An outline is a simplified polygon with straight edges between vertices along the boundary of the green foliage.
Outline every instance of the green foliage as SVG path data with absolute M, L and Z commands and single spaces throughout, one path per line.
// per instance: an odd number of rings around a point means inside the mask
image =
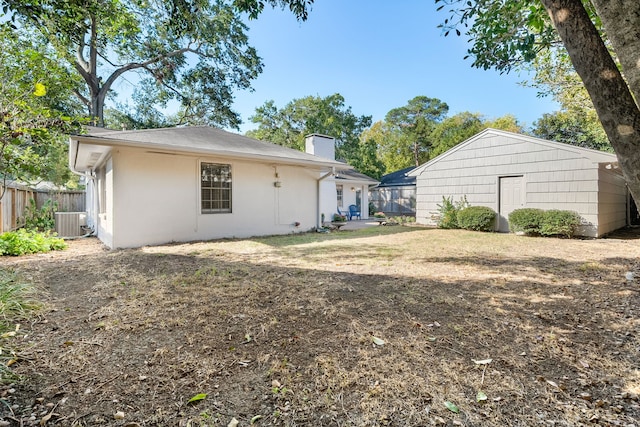
M 515 233 L 524 233 L 528 235 L 536 235 L 540 234 L 540 228 L 544 218 L 544 212 L 542 209 L 528 208 L 524 208 L 520 209 L 517 209 L 511 212 L 508 217 L 509 225 L 510 230 Z
M 378 121 L 369 128 L 364 130 L 360 137 L 361 141 L 372 141 L 377 146 L 377 155 L 382 166 L 382 174 L 406 168 L 413 165 L 412 157 L 409 149 L 410 145 L 406 141 L 400 130 L 383 121 Z
M 335 222 L 345 222 L 347 221 L 347 217 L 344 215 L 340 215 L 342 214 L 335 213 L 334 215 L 333 213 L 332 221 Z
M 57 210 L 57 202 L 48 199 L 40 209 L 37 208 L 35 200 L 31 199 L 25 210 L 25 227 L 27 230 L 38 231 L 44 231 L 42 232 L 50 231 L 55 229 L 55 213 Z
M 349 107 L 345 106 L 345 99 L 337 93 L 326 97 L 312 96 L 293 100 L 282 108 L 278 108 L 273 101 L 267 101 L 263 106 L 256 108 L 256 112 L 249 120 L 258 125 L 258 129 L 248 131 L 247 136 L 303 151 L 305 147 L 305 136 L 314 133 L 327 135 L 336 138 L 336 158 L 345 160 L 349 164 L 365 174 L 375 177 L 382 175 L 383 164 L 377 158 L 376 143 L 369 140 L 360 138 L 361 133 L 371 124 L 371 116 L 356 116 Z
M 234 91 L 247 89 L 262 70 L 262 63 L 255 49 L 249 45 L 243 11 L 255 18 L 265 6 L 265 1 L 243 0 L 222 0 L 160 1 L 146 2 L 123 0 L 87 0 L 82 2 L 63 0 L 42 0 L 27 2 L 20 0 L 4 0 L 5 12 L 34 42 L 38 41 L 48 49 L 47 56 L 65 66 L 76 82 L 74 92 L 82 105 L 87 106 L 90 117 L 102 125 L 105 102 L 112 93 L 113 84 L 127 74 L 136 73 L 141 80 L 132 98 L 134 111 L 140 109 L 142 114 L 133 114 L 132 121 L 160 123 L 164 120 L 156 114 L 171 101 L 179 103 L 179 111 L 172 124 L 208 124 L 237 128 L 241 122 L 239 115 L 231 109 Z M 308 0 L 272 0 L 267 3 L 273 6 L 288 7 L 299 19 L 305 19 L 312 3 Z
M 37 308 L 37 304 L 30 300 L 33 293 L 33 289 L 32 285 L 22 282 L 15 273 L 5 270 L 0 270 L 0 332 L 6 332 L 10 325 L 4 322 L 9 319 L 24 315 L 29 310 Z
M 54 250 L 61 250 L 66 248 L 66 244 L 63 239 L 57 237 L 50 233 L 43 233 L 35 231 L 31 231 L 24 229 L 20 229 L 16 231 L 7 232 L 0 235 L 0 255 L 7 255 L 16 256 L 35 253 L 48 252 Z
M 570 238 L 574 235 L 578 227 L 581 223 L 581 216 L 575 212 L 563 210 L 550 210 L 545 212 L 543 221 L 540 228 L 540 234 L 544 236 L 562 236 Z
M 0 93 L 0 181 L 9 180 L 18 180 L 28 182 L 45 179 L 61 185 L 67 182 L 71 177 L 67 164 L 67 149 L 66 142 L 68 133 L 79 131 L 79 123 L 69 115 L 77 112 L 70 99 L 69 81 L 66 70 L 53 61 L 48 60 L 46 51 L 36 44 L 24 39 L 20 31 L 11 29 L 6 22 L 0 25 L 0 37 L 3 47 L 0 51 L 0 79 L 2 86 Z
M 430 152 L 434 143 L 432 136 L 435 126 L 445 118 L 449 108 L 446 103 L 436 98 L 431 98 L 424 96 L 415 96 L 404 106 L 392 109 L 385 115 L 385 120 L 390 127 L 395 130 L 399 138 L 395 143 L 399 145 L 399 152 L 404 152 L 405 158 L 411 159 L 411 163 L 403 167 L 407 167 L 412 165 L 416 166 L 428 160 Z
M 494 231 L 495 225 L 496 212 L 491 208 L 483 206 L 470 206 L 461 210 L 457 214 L 457 222 L 459 227 L 466 230 L 483 231 L 485 232 Z
M 489 0 L 470 1 L 462 0 L 435 0 L 440 5 L 438 11 L 444 9 L 450 15 L 440 26 L 446 36 L 453 32 L 460 36 L 464 33 L 471 42 L 471 47 L 468 51 L 469 56 L 473 58 L 472 66 L 485 69 L 494 68 L 502 72 L 507 72 L 533 60 L 539 51 L 557 42 L 558 37 L 543 6 L 537 0 L 515 0 L 508 2 Z
M 458 224 L 458 212 L 470 206 L 465 195 L 457 202 L 453 202 L 453 197 L 447 197 L 443 196 L 442 204 L 437 205 L 440 213 L 437 225 L 438 228 L 447 229 L 455 229 L 460 228 Z
M 308 17 L 308 13 L 311 9 L 314 0 L 265 0 L 269 4 L 273 7 L 279 7 L 283 9 L 286 7 L 300 20 L 305 21 Z M 263 0 L 234 0 L 233 3 L 237 9 L 248 13 L 251 19 L 256 19 L 263 10 L 266 2 Z
M 581 216 L 575 212 L 564 210 L 552 210 L 544 211 L 540 209 L 528 208 L 524 208 L 515 210 L 509 214 L 509 223 L 511 232 L 522 232 L 529 235 L 556 236 L 572 237 L 581 223 Z
M 613 150 L 599 120 L 595 116 L 586 114 L 584 111 L 565 111 L 550 113 L 546 113 L 534 123 L 533 134 L 538 137 L 550 140 L 597 150 L 612 152 Z

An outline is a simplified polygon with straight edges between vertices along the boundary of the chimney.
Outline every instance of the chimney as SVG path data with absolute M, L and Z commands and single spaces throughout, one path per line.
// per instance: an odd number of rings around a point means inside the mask
M 329 136 L 318 134 L 310 134 L 305 137 L 305 152 L 316 156 L 332 160 L 335 160 L 335 138 Z

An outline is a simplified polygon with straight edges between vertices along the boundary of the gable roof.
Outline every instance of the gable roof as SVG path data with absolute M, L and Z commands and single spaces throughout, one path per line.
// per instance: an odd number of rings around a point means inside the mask
M 145 148 L 151 151 L 209 155 L 227 158 L 236 158 L 268 162 L 324 168 L 335 168 L 339 170 L 352 169 L 349 165 L 264 141 L 258 140 L 209 126 L 196 126 L 192 127 L 181 127 L 126 131 L 108 131 L 101 129 L 87 134 L 70 136 L 70 167 L 77 172 L 90 170 L 104 159 L 112 147 L 119 146 Z
M 376 188 L 386 187 L 405 186 L 409 186 L 416 185 L 416 180 L 415 176 L 407 176 L 408 173 L 415 169 L 415 167 L 411 167 L 405 168 L 385 175 L 380 178 L 380 183 Z
M 590 160 L 594 163 L 614 163 L 618 161 L 615 154 L 600 151 L 548 140 L 521 134 L 489 128 L 487 128 L 463 142 L 409 172 L 408 176 L 419 176 L 425 169 L 458 151 L 463 149 L 478 140 L 491 135 L 500 136 L 504 136 L 509 138 L 540 145 L 546 146 L 551 148 L 575 153 L 582 157 Z

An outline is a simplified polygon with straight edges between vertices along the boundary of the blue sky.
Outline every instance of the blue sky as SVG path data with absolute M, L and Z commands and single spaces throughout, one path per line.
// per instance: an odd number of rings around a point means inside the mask
M 291 100 L 311 95 L 324 97 L 339 92 L 356 115 L 371 115 L 374 122 L 383 119 L 388 110 L 405 105 L 409 99 L 421 95 L 439 99 L 450 105 L 449 115 L 465 111 L 483 114 L 488 119 L 512 113 L 527 128 L 544 113 L 559 109 L 550 98 L 537 98 L 535 89 L 522 87 L 518 83 L 527 77 L 513 73 L 508 75 L 472 68 L 470 59 L 464 60 L 468 46 L 465 37 L 443 36 L 437 25 L 449 16 L 443 12 L 437 12 L 434 0 L 316 0 L 307 22 L 298 22 L 288 10 L 268 9 L 256 20 L 248 21 L 250 42 L 256 48 L 264 63 L 264 71 L 253 84 L 254 92 L 237 92 L 234 108 L 243 117 L 242 133 L 256 127 L 248 119 L 266 100 L 273 100 L 281 108 Z

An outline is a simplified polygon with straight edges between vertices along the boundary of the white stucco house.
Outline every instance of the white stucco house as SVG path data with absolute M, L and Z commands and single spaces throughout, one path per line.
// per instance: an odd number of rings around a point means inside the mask
M 417 178 L 416 222 L 428 225 L 436 225 L 439 206 L 443 197 L 452 197 L 455 202 L 466 196 L 470 204 L 490 207 L 499 214 L 497 230 L 509 232 L 508 214 L 518 208 L 558 209 L 575 211 L 582 217 L 583 223 L 578 232 L 581 236 L 598 237 L 625 226 L 629 223 L 630 213 L 635 208 L 618 165 L 617 157 L 612 154 L 504 131 L 487 129 L 413 170 L 408 174 Z
M 328 220 L 337 210 L 335 177 L 353 168 L 332 158 L 335 141 L 327 136 L 309 135 L 306 144 L 314 149 L 306 153 L 210 127 L 185 127 L 130 131 L 108 131 L 104 129 L 70 137 L 69 163 L 71 170 L 87 177 L 87 223 L 109 248 L 141 247 L 145 245 L 236 237 L 246 237 L 307 231 L 320 226 L 322 213 Z
M 350 168 L 341 169 L 321 183 L 321 208 L 321 212 L 325 213 L 325 221 L 331 221 L 333 213 L 347 213 L 350 205 L 357 205 L 362 219 L 369 219 L 369 188 L 378 184 L 379 182 Z M 335 159 L 335 138 L 317 133 L 306 136 L 305 147 L 306 152 L 325 159 Z

